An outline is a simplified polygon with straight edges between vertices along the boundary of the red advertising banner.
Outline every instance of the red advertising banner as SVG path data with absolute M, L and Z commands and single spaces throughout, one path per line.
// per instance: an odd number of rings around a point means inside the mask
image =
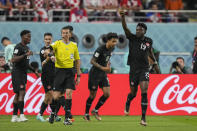
M 171 75 L 163 74 L 161 75 L 150 75 L 150 81 L 148 91 L 148 99 L 149 103 L 147 113 L 149 115 L 197 115 L 197 75 Z M 98 112 L 102 115 L 124 115 L 124 108 L 127 96 L 129 92 L 129 74 L 111 74 L 108 75 L 110 83 L 110 97 Z M 35 115 L 40 111 L 40 107 L 44 98 L 44 90 L 40 78 L 38 79 L 32 74 L 28 74 L 28 80 L 26 89 L 25 102 L 25 106 L 24 113 L 26 114 Z M 11 74 L 0 74 L 0 114 L 12 114 L 13 109 L 13 105 L 12 105 L 14 97 L 11 80 Z M 88 75 L 84 73 L 81 77 L 81 81 L 79 85 L 73 93 L 72 112 L 73 115 L 83 115 L 85 111 L 86 100 L 89 94 L 88 87 Z M 139 88 L 138 93 L 136 98 L 132 101 L 131 106 L 130 115 L 141 115 L 141 93 Z M 98 100 L 102 94 L 102 90 L 99 89 L 96 98 L 93 103 L 91 109 L 94 108 Z M 44 114 L 50 114 L 50 108 L 48 107 Z M 62 107 L 59 114 L 64 114 Z

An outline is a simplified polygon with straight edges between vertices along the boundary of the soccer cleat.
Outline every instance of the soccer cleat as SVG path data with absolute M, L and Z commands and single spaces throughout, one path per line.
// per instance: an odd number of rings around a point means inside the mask
M 18 119 L 17 115 L 13 115 L 11 121 L 12 122 L 18 122 L 18 121 L 19 117 Z
M 46 118 L 46 121 L 49 121 L 50 116 Z
M 83 117 L 84 120 L 89 121 L 90 121 L 90 117 L 89 114 L 85 114 Z
M 141 120 L 140 124 L 144 126 L 147 126 L 147 122 L 143 120 Z
M 101 121 L 101 117 L 99 115 L 97 110 L 93 109 L 91 112 L 93 116 L 94 115 L 97 120 Z
M 46 120 L 44 120 L 43 115 L 42 117 L 39 113 L 36 117 L 36 119 L 42 122 L 46 122 Z
M 72 121 L 68 118 L 67 117 L 64 121 L 64 125 L 72 125 Z
M 29 120 L 23 115 L 25 114 L 20 114 L 20 118 L 19 118 L 18 122 L 25 122 Z
M 128 113 L 125 109 L 124 112 L 125 116 L 128 116 L 129 115 L 129 111 Z
M 53 113 L 52 112 L 49 118 L 49 123 L 53 124 L 54 122 L 54 120 L 55 114 Z
M 126 103 L 125 106 L 124 112 L 125 116 L 128 116 L 130 114 L 129 109 L 129 107 Z
M 60 122 L 61 121 L 61 117 L 57 116 L 56 115 L 55 120 L 56 122 Z
M 71 122 L 74 122 L 75 120 L 71 114 L 70 114 L 69 118 Z

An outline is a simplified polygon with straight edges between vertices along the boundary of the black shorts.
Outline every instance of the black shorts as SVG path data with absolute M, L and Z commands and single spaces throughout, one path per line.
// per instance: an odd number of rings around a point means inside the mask
M 75 90 L 75 70 L 72 68 L 55 68 L 55 75 L 54 86 L 53 90 L 56 91 L 64 92 L 66 89 L 70 89 Z
M 133 70 L 135 71 L 130 70 L 129 77 L 130 83 L 130 87 L 134 87 L 137 88 L 140 82 L 143 81 L 149 81 L 149 70 L 148 69 L 145 69 L 141 70 Z
M 51 90 L 52 90 L 52 89 L 54 85 L 54 80 L 55 76 L 54 75 L 50 75 L 45 73 L 42 73 L 41 78 L 41 79 L 45 92 L 46 93 Z M 48 86 L 51 86 L 51 88 L 48 88 Z
M 27 77 L 27 73 L 23 71 L 17 70 L 13 70 L 11 73 L 12 80 L 12 84 L 14 92 L 15 93 L 19 93 L 20 90 L 25 90 L 26 89 Z M 23 85 L 25 87 L 22 88 L 19 86 Z
M 88 85 L 88 89 L 92 91 L 96 91 L 98 88 L 99 85 L 99 88 L 108 87 L 110 87 L 109 81 L 106 73 L 102 72 L 94 71 L 96 70 L 91 69 L 89 73 Z

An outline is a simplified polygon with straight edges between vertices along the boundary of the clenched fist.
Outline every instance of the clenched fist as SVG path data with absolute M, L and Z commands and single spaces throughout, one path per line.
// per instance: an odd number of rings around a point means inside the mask
M 119 12 L 120 16 L 124 16 L 125 14 L 124 10 L 123 9 L 119 9 Z

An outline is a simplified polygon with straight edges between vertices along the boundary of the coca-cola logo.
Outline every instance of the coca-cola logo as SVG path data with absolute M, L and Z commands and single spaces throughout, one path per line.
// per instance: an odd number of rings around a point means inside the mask
M 197 112 L 197 87 L 195 87 L 195 85 L 187 83 L 186 85 L 181 85 L 184 87 L 181 87 L 180 83 L 180 79 L 179 75 L 171 75 L 166 78 L 157 85 L 151 96 L 150 102 L 150 106 L 153 112 L 161 114 L 176 111 L 185 111 L 189 113 L 189 114 L 193 112 Z M 164 108 L 163 109 L 160 105 L 162 104 Z M 159 102 L 163 102 L 164 103 L 159 103 Z
M 28 88 L 26 88 L 26 94 L 24 99 L 25 105 L 24 112 L 31 113 L 37 113 L 40 111 L 40 107 L 44 99 L 45 95 L 45 94 L 40 91 L 42 87 L 41 79 L 40 78 L 36 79 L 29 75 L 28 74 L 27 80 Z M 6 113 L 11 113 L 13 110 L 13 101 L 15 94 L 13 93 L 13 89 L 11 79 L 11 75 L 9 75 L 4 78 L 4 79 L 0 81 L 0 111 Z M 50 108 L 46 108 L 48 109 L 46 110 L 49 114 L 50 110 L 51 112 Z

